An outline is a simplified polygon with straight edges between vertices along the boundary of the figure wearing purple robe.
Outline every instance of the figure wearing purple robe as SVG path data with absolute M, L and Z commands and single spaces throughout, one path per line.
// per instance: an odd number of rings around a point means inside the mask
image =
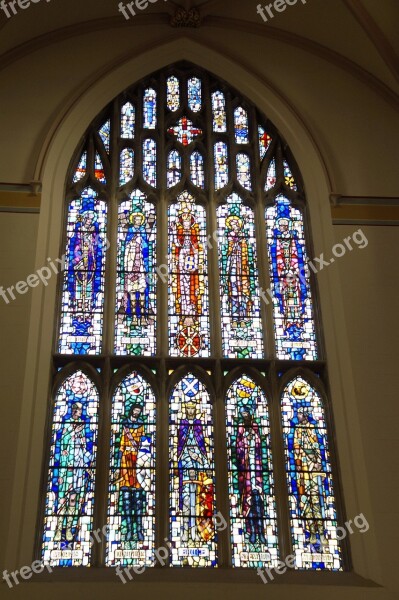
M 90 320 L 91 313 L 96 306 L 96 301 L 101 285 L 102 245 L 99 234 L 99 226 L 96 221 L 97 217 L 96 213 L 91 210 L 84 210 L 81 214 L 75 226 L 74 234 L 70 241 L 69 248 L 68 275 L 68 289 L 70 296 L 70 301 L 75 313 L 78 313 L 82 321 Z
M 196 418 L 196 405 L 192 402 L 188 402 L 185 406 L 187 418 L 182 419 L 179 426 L 178 437 L 178 452 L 177 452 L 179 476 L 179 507 L 185 517 L 183 526 L 182 537 L 182 541 L 197 541 L 201 538 L 197 525 L 197 520 L 200 500 L 199 495 L 201 488 L 199 483 L 202 475 L 210 468 L 202 424 L 200 420 Z
M 238 484 L 240 511 L 245 520 L 246 526 L 246 531 L 249 537 L 249 541 L 254 544 L 258 539 L 260 543 L 266 543 L 264 531 L 264 505 L 263 498 L 265 481 L 262 466 L 262 442 L 258 425 L 255 421 L 248 407 L 241 407 L 240 412 L 241 417 L 237 427 L 236 448 L 236 462 L 238 473 Z

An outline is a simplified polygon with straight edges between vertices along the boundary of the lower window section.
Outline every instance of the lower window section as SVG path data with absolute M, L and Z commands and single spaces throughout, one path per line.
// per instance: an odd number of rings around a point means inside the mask
M 343 559 L 325 412 L 321 386 L 311 384 L 312 377 L 294 376 L 284 387 L 281 396 L 282 437 L 285 468 L 279 489 L 286 484 L 288 492 L 276 498 L 276 471 L 273 464 L 269 401 L 263 387 L 261 374 L 242 374 L 232 381 L 226 392 L 223 421 L 226 428 L 228 514 L 221 514 L 217 506 L 214 440 L 214 409 L 210 386 L 204 385 L 209 374 L 195 368 L 175 380 L 168 401 L 168 422 L 160 423 L 169 434 L 169 496 L 168 531 L 156 542 L 157 507 L 156 502 L 156 396 L 146 377 L 135 370 L 121 380 L 112 396 L 107 510 L 105 525 L 101 530 L 93 531 L 99 408 L 99 393 L 89 373 L 91 367 L 87 365 L 63 378 L 54 399 L 41 557 L 44 564 L 59 567 L 91 566 L 105 546 L 105 566 L 142 569 L 155 566 L 157 559 L 161 566 L 214 568 L 219 565 L 218 547 L 220 540 L 231 545 L 231 566 L 252 569 L 278 567 L 283 549 L 279 548 L 279 526 L 276 501 L 282 502 L 280 520 L 285 511 L 292 542 L 283 551 L 293 556 L 291 563 L 298 570 L 343 571 Z M 226 553 L 221 557 L 226 565 Z M 93 557 L 94 545 L 98 553 Z

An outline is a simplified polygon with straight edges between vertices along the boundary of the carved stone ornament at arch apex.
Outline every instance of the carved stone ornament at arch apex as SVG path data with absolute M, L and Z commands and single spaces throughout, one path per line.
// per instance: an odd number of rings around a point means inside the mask
M 193 7 L 188 9 L 180 7 L 176 9 L 176 10 L 170 21 L 170 25 L 175 28 L 185 27 L 186 28 L 196 28 L 200 27 L 201 23 L 201 16 L 199 10 L 195 7 Z

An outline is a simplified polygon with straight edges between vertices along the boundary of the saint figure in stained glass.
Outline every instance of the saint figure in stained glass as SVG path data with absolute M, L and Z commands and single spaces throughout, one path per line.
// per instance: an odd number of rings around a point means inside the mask
M 75 336 L 88 335 L 92 322 L 92 313 L 97 307 L 97 301 L 101 290 L 102 280 L 103 245 L 100 235 L 100 231 L 95 210 L 94 198 L 89 195 L 84 197 L 75 223 L 74 234 L 69 242 L 68 279 L 68 288 L 70 304 L 74 314 L 72 321 Z M 75 354 L 82 354 L 88 351 L 91 344 L 77 339 L 71 343 Z
M 252 567 L 276 563 L 278 552 L 277 528 L 270 442 L 270 429 L 267 400 L 261 388 L 248 376 L 243 375 L 232 384 L 227 393 L 226 411 L 229 453 L 229 489 L 230 493 L 233 558 L 234 566 Z
M 86 378 L 83 374 L 76 374 L 68 383 L 67 395 L 68 399 L 68 411 L 63 418 L 61 426 L 57 433 L 55 448 L 55 462 L 58 467 L 54 472 L 53 489 L 56 493 L 55 513 L 57 514 L 57 523 L 53 542 L 71 542 L 76 539 L 79 529 L 79 520 L 84 513 L 86 495 L 91 481 L 94 477 L 91 468 L 93 460 L 93 432 L 90 426 L 90 421 L 86 412 L 86 394 L 88 390 L 88 384 Z
M 143 444 L 144 434 L 144 424 L 141 416 L 142 410 L 142 406 L 136 403 L 131 405 L 128 413 L 122 423 L 121 429 L 122 429 L 119 448 L 120 458 L 120 476 L 118 483 L 120 494 L 120 511 L 122 515 L 122 529 L 126 529 L 126 541 L 130 541 L 135 540 L 140 541 L 144 541 L 143 524 L 143 510 L 145 498 L 145 492 L 139 479 L 137 469 L 138 456 Z M 140 390 L 136 389 L 134 391 L 137 396 Z
M 253 249 L 248 245 L 245 233 L 243 230 L 244 224 L 242 219 L 238 214 L 234 214 L 234 207 L 230 214 L 226 219 L 226 231 L 227 237 L 226 242 L 222 250 L 222 272 L 225 277 L 223 282 L 228 299 L 228 303 L 232 318 L 233 328 L 249 326 L 251 324 L 252 308 L 252 297 L 255 291 Z
M 244 517 L 246 525 L 246 531 L 250 543 L 253 544 L 257 541 L 262 544 L 266 544 L 264 522 L 265 511 L 263 497 L 263 478 L 261 458 L 261 441 L 258 424 L 254 420 L 253 410 L 241 405 L 240 412 L 240 417 L 237 428 L 236 451 L 236 455 L 237 467 L 239 472 L 238 479 L 238 483 L 240 503 L 240 509 Z
M 137 189 L 131 193 L 130 198 L 119 205 L 118 248 L 118 264 L 116 311 L 117 312 L 115 350 L 117 354 L 144 355 L 153 355 L 155 351 L 156 284 L 154 271 L 155 267 L 156 245 L 156 215 L 154 205 L 146 201 L 146 195 Z
M 155 495 L 155 399 L 152 389 L 143 377 L 134 370 L 117 389 L 113 398 L 112 412 L 111 463 L 108 509 L 108 523 L 110 530 L 107 548 L 107 564 L 113 566 L 117 564 L 153 566 L 153 552 L 155 532 L 154 523 Z
M 213 482 L 206 473 L 210 468 L 203 428 L 201 421 L 197 416 L 197 409 L 195 401 L 189 401 L 184 404 L 185 416 L 181 421 L 179 426 L 177 455 L 179 472 L 179 508 L 187 518 L 184 522 L 182 537 L 182 543 L 194 542 L 201 539 L 208 542 L 214 535 L 213 512 Z
M 202 299 L 205 292 L 204 271 L 204 250 L 200 238 L 200 229 L 196 219 L 194 202 L 191 196 L 183 193 L 174 227 L 174 240 L 172 244 L 172 263 L 173 267 L 172 284 L 172 289 L 175 299 L 175 314 L 179 316 L 179 331 L 177 335 L 177 341 L 183 355 L 190 356 L 196 355 L 202 347 L 202 337 L 200 333 L 200 317 L 202 313 Z
M 284 393 L 282 405 L 287 473 L 290 498 L 293 542 L 298 567 L 304 566 L 319 569 L 327 568 L 332 569 L 340 569 L 340 549 L 337 541 L 336 528 L 336 514 L 324 411 L 320 398 L 313 388 L 302 377 L 298 377 L 287 386 Z
M 181 566 L 216 566 L 216 561 L 215 488 L 215 477 L 213 453 L 214 448 L 213 439 L 212 412 L 209 395 L 205 385 L 190 372 L 175 386 L 170 399 L 170 469 L 171 501 L 170 512 L 172 565 Z
M 277 200 L 277 209 L 273 241 L 270 248 L 273 278 L 276 283 L 275 294 L 279 304 L 280 311 L 283 316 L 283 326 L 286 337 L 293 341 L 299 340 L 303 326 L 302 321 L 305 310 L 305 301 L 307 297 L 307 287 L 304 278 L 304 251 L 298 233 L 294 227 L 291 218 L 289 201 L 281 197 Z M 299 350 L 304 354 L 305 350 Z
M 225 357 L 250 358 L 260 358 L 263 354 L 262 331 L 260 316 L 260 303 L 258 291 L 258 282 L 256 262 L 256 248 L 254 214 L 252 209 L 243 205 L 240 197 L 235 193 L 227 198 L 227 203 L 220 206 L 217 211 L 219 236 L 220 289 L 221 295 L 223 349 Z
M 322 499 L 320 492 L 328 482 L 320 471 L 326 470 L 326 459 L 323 446 L 323 440 L 317 429 L 316 424 L 309 409 L 305 407 L 299 407 L 296 412 L 288 439 L 288 443 L 291 453 L 291 462 L 296 468 L 296 473 L 292 475 L 291 482 L 292 488 L 296 488 L 298 505 L 300 514 L 308 525 L 306 533 L 309 544 L 313 546 L 317 544 L 321 547 L 328 544 L 325 537 L 322 510 Z
M 127 317 L 131 323 L 131 327 L 136 328 L 147 323 L 149 312 L 149 294 L 150 290 L 148 278 L 145 276 L 149 271 L 149 259 L 151 248 L 145 224 L 146 219 L 143 213 L 139 209 L 128 216 L 128 223 L 126 236 L 124 246 L 121 268 L 125 275 L 124 283 L 125 287 L 124 292 L 124 296 L 119 311 L 119 315 Z

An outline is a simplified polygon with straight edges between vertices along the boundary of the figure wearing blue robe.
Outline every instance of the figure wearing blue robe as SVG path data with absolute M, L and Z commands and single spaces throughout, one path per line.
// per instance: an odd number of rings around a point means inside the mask
M 305 276 L 305 263 L 304 248 L 299 238 L 298 232 L 292 227 L 291 208 L 289 201 L 281 198 L 277 201 L 276 220 L 276 226 L 273 231 L 273 240 L 270 248 L 273 280 L 274 284 L 274 293 L 279 305 L 280 312 L 283 316 L 284 336 L 293 344 L 285 350 L 293 360 L 302 360 L 307 350 L 294 343 L 303 341 L 305 314 L 306 306 L 305 302 L 308 296 L 308 291 Z
M 305 301 L 307 297 L 307 289 L 306 284 L 301 275 L 304 273 L 304 259 L 303 248 L 298 238 L 298 232 L 289 228 L 290 219 L 283 218 L 278 220 L 278 225 L 273 232 L 273 242 L 271 246 L 271 255 L 273 278 L 275 285 L 275 295 L 278 300 L 280 308 L 280 312 L 285 315 L 288 309 L 284 294 L 284 278 L 291 274 L 298 288 L 298 299 L 300 303 L 300 312 L 303 314 L 305 310 Z
M 144 113 L 146 117 L 146 127 L 154 128 L 156 102 L 154 94 L 153 93 L 145 95 L 144 102 Z

